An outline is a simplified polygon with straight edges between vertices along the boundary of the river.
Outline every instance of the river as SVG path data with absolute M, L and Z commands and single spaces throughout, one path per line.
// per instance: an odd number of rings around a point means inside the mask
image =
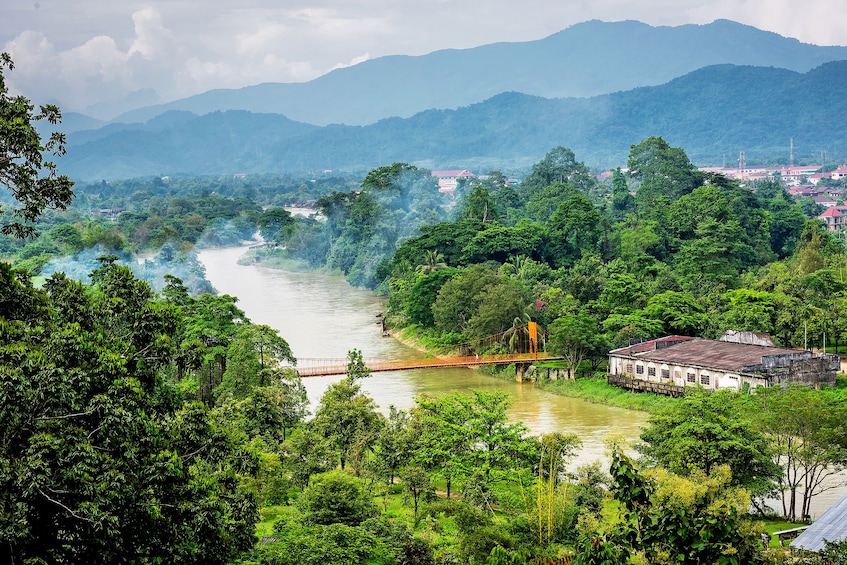
M 422 354 L 390 338 L 383 338 L 374 316 L 384 309 L 384 302 L 369 291 L 351 287 L 342 277 L 310 272 L 293 272 L 266 268 L 256 265 L 239 265 L 238 260 L 247 248 L 214 248 L 200 251 L 199 258 L 206 269 L 207 277 L 219 292 L 239 297 L 238 305 L 254 323 L 265 324 L 277 330 L 290 345 L 295 357 L 343 358 L 350 349 L 360 349 L 365 357 L 379 357 L 391 359 L 417 358 Z M 491 378 L 471 369 L 443 368 L 371 374 L 363 383 L 363 387 L 385 413 L 390 405 L 406 410 L 414 405 L 414 398 L 421 394 L 437 395 L 471 389 L 504 390 L 512 394 L 514 402 L 509 412 L 510 420 L 523 422 L 534 435 L 552 431 L 577 434 L 584 444 L 572 463 L 579 465 L 597 460 L 606 461 L 604 441 L 611 433 L 635 441 L 648 417 L 641 412 L 599 405 L 542 391 L 530 384 Z M 314 377 L 303 379 L 313 411 L 327 386 L 342 377 Z M 819 494 L 812 502 L 812 516 L 819 516 L 847 491 L 843 486 Z M 780 508 L 779 502 L 771 499 L 770 506 Z
M 200 251 L 199 258 L 206 269 L 207 277 L 219 292 L 239 297 L 238 305 L 254 323 L 265 324 L 277 330 L 289 344 L 296 358 L 343 358 L 351 348 L 360 349 L 365 357 L 399 359 L 420 357 L 420 353 L 391 338 L 383 338 L 375 317 L 384 307 L 384 301 L 366 290 L 351 287 L 342 277 L 310 272 L 294 272 L 265 268 L 255 265 L 239 265 L 238 260 L 245 252 L 245 248 L 214 248 Z M 488 377 L 475 370 L 460 368 L 441 368 L 373 374 L 363 382 L 363 387 L 385 413 L 390 405 L 405 409 L 412 407 L 416 396 L 421 394 L 438 395 L 471 389 L 504 390 L 512 394 L 514 402 L 509 412 L 510 420 L 522 422 L 535 434 L 553 431 L 578 434 L 584 445 L 575 459 L 577 465 L 604 458 L 604 439 L 611 433 L 635 440 L 647 418 L 645 413 L 600 405 L 556 395 L 537 389 L 530 383 L 521 383 Z M 313 411 L 327 386 L 342 377 L 314 377 L 303 379 Z

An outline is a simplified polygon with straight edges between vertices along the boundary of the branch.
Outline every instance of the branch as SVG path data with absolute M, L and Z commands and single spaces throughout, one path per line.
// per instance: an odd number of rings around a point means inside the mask
M 39 488 L 38 491 L 43 496 L 49 501 L 57 505 L 65 510 L 75 518 L 93 523 L 96 521 L 80 516 L 77 514 L 67 506 L 58 501 L 53 499 L 48 496 Z
M 207 448 L 212 442 L 212 440 L 208 440 L 206 444 L 200 447 L 194 451 L 188 454 L 182 455 L 179 457 L 183 460 L 187 460 L 186 459 L 192 458 L 199 453 Z
M 41 421 L 63 419 L 90 415 L 98 409 L 94 408 L 86 412 L 83 412 L 70 414 L 59 416 L 50 416 L 38 417 L 34 419 L 37 421 Z

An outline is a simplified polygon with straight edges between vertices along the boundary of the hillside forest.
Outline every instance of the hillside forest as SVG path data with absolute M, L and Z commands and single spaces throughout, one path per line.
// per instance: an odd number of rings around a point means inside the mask
M 387 296 L 390 324 L 415 330 L 430 347 L 451 348 L 537 320 L 548 331 L 546 347 L 565 356 L 571 379 L 590 379 L 610 346 L 669 333 L 715 337 L 727 328 L 769 332 L 782 345 L 844 344 L 845 243 L 814 219 L 815 209 L 792 201 L 776 180 L 751 187 L 698 171 L 683 151 L 654 136 L 632 146 L 626 166 L 602 184 L 568 148 L 554 147 L 517 186 L 497 171 L 459 187 L 455 197 L 439 194 L 429 171 L 402 163 L 378 167 L 361 178 L 152 179 L 75 187 L 40 156 L 62 147 L 61 137 L 50 147 L 33 134 L 31 122 L 58 116 L 58 108 L 35 113 L 26 99 L 8 97 L 0 81 L 0 107 L 15 113 L 6 147 L 21 147 L 25 166 L 10 178 L 11 199 L 4 201 L 0 301 L 0 545 L 12 563 L 430 564 L 619 563 L 820 563 L 844 556 L 844 545 L 831 545 L 819 556 L 791 557 L 762 545 L 763 517 L 801 520 L 828 477 L 847 466 L 844 387 L 815 391 L 804 388 L 690 394 L 657 407 L 634 449 L 629 438 L 609 438 L 609 468 L 570 465 L 581 439 L 564 431 L 533 437 L 522 423 L 507 420 L 508 395 L 483 391 L 418 398 L 410 411 L 380 410 L 360 386 L 369 373 L 360 351 L 349 351 L 346 377 L 328 387 L 317 406 L 309 406 L 288 342 L 271 327 L 251 323 L 233 296 L 212 293 L 193 252 L 194 245 L 229 245 L 258 233 L 278 247 L 253 253 L 254 262 L 333 271 Z M 293 215 L 282 206 L 299 201 L 320 213 Z M 510 339 L 489 346 L 507 351 Z M 174 274 L 182 267 L 192 283 Z

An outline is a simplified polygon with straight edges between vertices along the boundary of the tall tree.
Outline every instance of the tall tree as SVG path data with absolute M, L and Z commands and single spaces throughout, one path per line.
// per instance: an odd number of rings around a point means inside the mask
M 648 460 L 686 477 L 700 471 L 707 476 L 719 465 L 727 465 L 732 473 L 731 484 L 745 487 L 755 496 L 761 497 L 773 493 L 780 474 L 780 467 L 773 462 L 771 446 L 750 415 L 746 397 L 731 391 L 723 390 L 712 393 L 700 392 L 686 395 L 683 399 L 650 418 L 650 427 L 643 431 L 641 437 L 644 443 L 636 447 Z
M 226 350 L 227 364 L 220 383 L 215 390 L 215 397 L 228 396 L 240 398 L 250 394 L 253 388 L 281 384 L 277 382 L 271 382 L 271 374 L 285 362 L 294 364 L 296 361 L 287 342 L 272 328 L 266 325 L 240 324 Z
M 293 228 L 295 221 L 290 212 L 282 208 L 272 208 L 262 212 L 257 219 L 257 223 L 262 237 L 267 241 L 272 241 L 279 244 L 283 243 Z
M 580 193 L 575 193 L 569 198 L 560 204 L 547 223 L 551 242 L 549 246 L 549 252 L 556 266 L 571 266 L 582 257 L 589 253 L 598 251 L 600 247 L 600 238 L 602 233 L 601 218 L 599 213 L 585 196 Z
M 65 153 L 65 135 L 54 131 L 47 140 L 43 141 L 36 127 L 36 122 L 44 120 L 52 126 L 61 121 L 60 109 L 54 104 L 42 105 L 36 113 L 33 104 L 25 96 L 10 96 L 4 75 L 5 70 L 14 70 L 14 64 L 10 54 L 0 52 L 0 184 L 10 192 L 12 197 L 20 206 L 11 208 L 13 219 L 4 222 L 0 230 L 4 234 L 22 238 L 38 235 L 32 224 L 48 209 L 65 209 L 72 201 L 74 194 L 72 190 L 73 184 L 67 176 L 58 174 L 56 165 L 44 157 L 45 153 L 60 156 Z
M 322 397 L 313 421 L 314 429 L 328 441 L 341 468 L 344 469 L 354 452 L 355 443 L 364 436 L 372 437 L 381 425 L 381 417 L 376 411 L 376 405 L 372 399 L 362 392 L 360 380 L 367 376 L 369 372 L 362 359 L 360 350 L 353 350 L 348 353 L 348 367 L 347 376 L 340 381 L 329 386 Z
M 759 420 L 770 442 L 773 461 L 783 469 L 778 484 L 782 497 L 783 516 L 790 521 L 799 521 L 809 515 L 812 498 L 836 486 L 827 479 L 837 475 L 847 468 L 847 435 L 843 424 L 847 411 L 842 400 L 834 395 L 824 393 L 800 386 L 793 386 L 786 389 L 776 388 L 760 391 L 754 397 L 761 408 Z
M 568 148 L 559 146 L 550 150 L 541 161 L 533 165 L 531 173 L 522 184 L 522 189 L 528 199 L 537 191 L 554 184 L 569 184 L 587 196 L 592 194 L 596 187 L 596 181 L 590 173 L 589 169 L 581 162 L 577 161 L 574 152 Z
M 568 364 L 568 377 L 574 379 L 582 361 L 588 357 L 595 348 L 599 338 L 598 325 L 597 321 L 584 311 L 580 310 L 572 314 L 565 315 L 555 320 L 551 325 L 551 333 L 549 341 L 550 350 L 555 353 L 563 355 Z
M 654 207 L 661 197 L 665 197 L 671 202 L 691 192 L 699 183 L 696 169 L 682 149 L 671 147 L 663 138 L 651 136 L 638 144 L 631 147 L 627 163 L 629 175 L 640 182 L 635 196 L 640 215 L 649 215 L 650 209 Z
M 472 389 L 469 394 L 456 393 L 440 398 L 421 397 L 417 399 L 418 409 L 415 414 L 424 438 L 417 459 L 423 467 L 433 468 L 447 480 L 449 492 L 453 478 L 474 475 L 476 486 L 488 492 L 492 483 L 505 480 L 513 476 L 512 471 L 530 466 L 535 463 L 536 444 L 527 439 L 525 425 L 508 423 L 506 412 L 511 404 L 511 399 L 508 394 L 501 391 L 490 392 Z
M 256 457 L 234 441 L 229 431 L 217 426 L 201 404 L 183 404 L 176 390 L 166 384 L 159 372 L 170 362 L 177 315 L 173 305 L 157 300 L 147 285 L 133 278 L 128 268 L 107 263 L 92 276 L 96 283 L 92 290 L 59 274 L 51 277 L 40 291 L 4 264 L 0 264 L 0 289 L 12 289 L 17 298 L 15 306 L 0 309 L 0 417 L 4 423 L 0 450 L 0 545 L 11 562 L 56 563 L 117 562 L 129 555 L 151 562 L 166 560 L 190 563 L 228 563 L 253 545 L 257 507 L 254 498 L 244 490 L 241 479 L 256 473 Z

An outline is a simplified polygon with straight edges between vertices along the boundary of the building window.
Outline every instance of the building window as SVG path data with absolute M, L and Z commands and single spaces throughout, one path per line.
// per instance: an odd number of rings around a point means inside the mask
M 656 375 L 656 371 L 655 367 L 648 367 L 648 376 L 653 377 L 657 376 Z
M 691 372 L 690 372 L 688 373 L 687 374 L 687 382 L 689 383 L 696 384 L 696 374 Z
M 668 369 L 662 369 L 661 371 L 661 375 L 662 379 L 670 379 L 670 370 Z
M 626 365 L 625 372 L 628 374 L 632 374 L 633 372 L 633 366 L 631 363 Z
M 644 373 L 644 369 L 643 365 L 637 365 L 636 368 L 636 373 L 638 374 L 642 374 Z
M 701 385 L 703 385 L 708 386 L 710 383 L 710 379 L 709 375 L 701 375 L 700 377 L 700 381 Z
M 677 369 L 674 373 L 674 378 L 676 379 L 680 379 L 681 377 L 681 372 L 678 370 Z

